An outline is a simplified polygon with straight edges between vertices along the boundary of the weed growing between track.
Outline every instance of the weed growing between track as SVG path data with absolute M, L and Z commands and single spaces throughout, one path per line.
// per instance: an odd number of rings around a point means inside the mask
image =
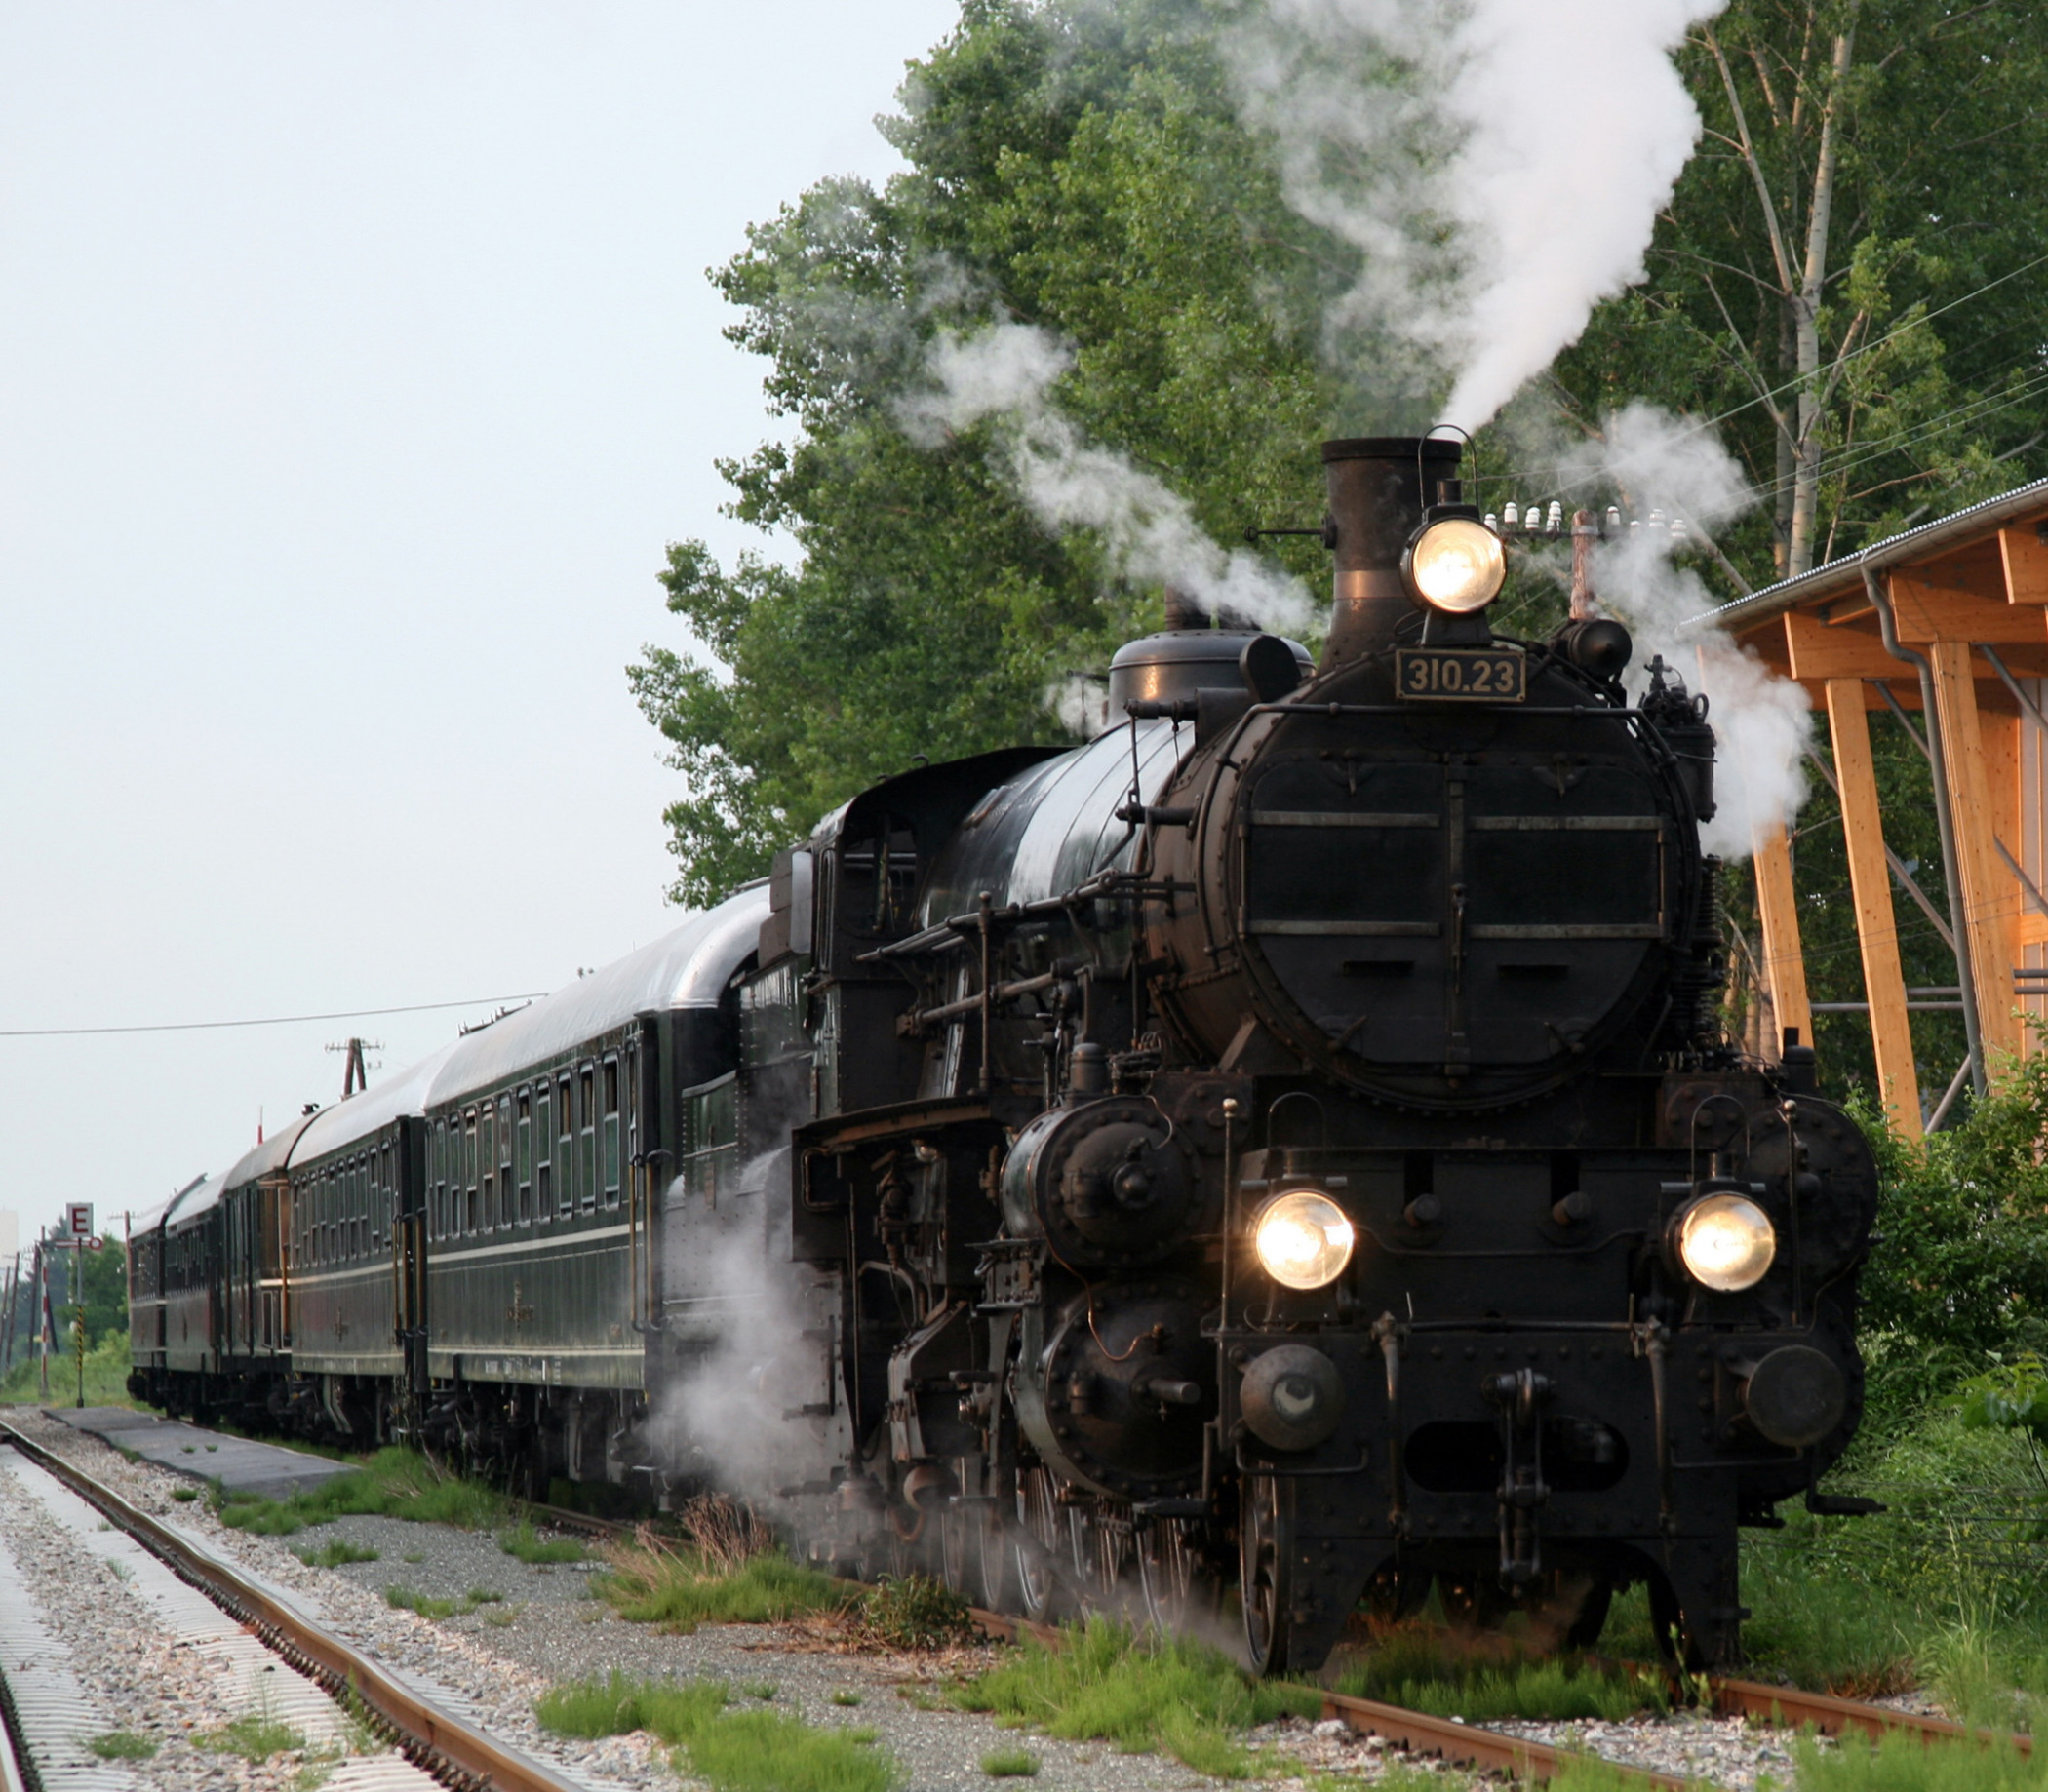
M 145 1760 L 155 1755 L 160 1744 L 154 1739 L 133 1732 L 117 1731 L 95 1735 L 87 1740 L 87 1747 L 97 1757 L 106 1760 Z
M 536 1703 L 536 1717 L 545 1730 L 587 1739 L 644 1730 L 676 1750 L 676 1767 L 725 1792 L 890 1792 L 901 1777 L 891 1758 L 873 1747 L 873 1733 L 819 1728 L 761 1706 L 730 1710 L 730 1691 L 722 1683 L 701 1680 L 673 1683 L 631 1681 L 615 1674 L 608 1680 L 573 1683 L 553 1689 Z
M 1258 1764 L 1232 1734 L 1284 1715 L 1315 1716 L 1322 1706 L 1317 1688 L 1286 1681 L 1252 1681 L 1215 1650 L 1189 1640 L 1141 1638 L 1125 1625 L 1096 1619 L 1083 1627 L 1066 1626 L 1064 1647 L 1055 1652 L 1028 1639 L 1001 1662 L 947 1693 L 948 1702 L 964 1710 L 991 1713 L 1001 1721 L 1071 1740 L 1105 1739 L 1123 1752 L 1162 1751 L 1210 1777 L 1250 1778 Z
M 437 1522 L 473 1530 L 490 1530 L 510 1522 L 515 1504 L 500 1492 L 442 1470 L 416 1451 L 391 1445 L 379 1450 L 361 1467 L 282 1501 L 215 1488 L 214 1507 L 222 1524 L 262 1536 L 285 1536 L 348 1515 L 385 1516 L 422 1522 Z
M 1524 1655 L 1501 1638 L 1472 1638 L 1415 1624 L 1388 1632 L 1370 1653 L 1341 1675 L 1337 1690 L 1352 1695 L 1478 1724 L 1509 1718 L 1535 1721 L 1620 1721 L 1670 1709 L 1669 1689 L 1661 1674 L 1590 1664 L 1574 1658 Z

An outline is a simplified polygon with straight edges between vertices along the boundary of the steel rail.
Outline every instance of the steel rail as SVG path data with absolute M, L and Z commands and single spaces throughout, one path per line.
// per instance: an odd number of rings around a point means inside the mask
M 4 1667 L 0 1667 L 0 1792 L 43 1792 L 43 1784 L 35 1762 L 27 1746 L 26 1736 L 6 1679 Z
M 381 1665 L 177 1532 L 165 1525 L 0 1418 L 0 1436 L 39 1467 L 53 1475 L 249 1628 L 265 1645 L 335 1696 L 354 1701 L 411 1761 L 460 1792 L 586 1792 L 542 1764 L 499 1742 L 462 1719 L 439 1708 L 389 1674 Z
M 2032 1754 L 2032 1736 L 1967 1726 L 1953 1721 L 1824 1695 L 1718 1675 L 1707 1675 L 1705 1679 L 1717 1713 L 1754 1717 L 1775 1724 L 1799 1727 L 1811 1725 L 1823 1734 L 1835 1735 L 1854 1730 L 1875 1739 L 1890 1732 L 1910 1733 L 1929 1742 L 1973 1741 L 1981 1745 L 2009 1745 L 2024 1757 Z
M 1697 1776 L 1679 1777 L 1587 1751 L 1566 1751 L 1552 1745 L 1403 1708 L 1326 1691 L 1322 1695 L 1323 1717 L 1340 1719 L 1357 1733 L 1376 1735 L 1411 1753 L 1439 1756 L 1448 1764 L 1513 1773 L 1525 1780 L 1547 1781 L 1572 1767 L 1591 1763 L 1632 1782 L 1674 1792 L 1686 1792 L 1700 1783 Z

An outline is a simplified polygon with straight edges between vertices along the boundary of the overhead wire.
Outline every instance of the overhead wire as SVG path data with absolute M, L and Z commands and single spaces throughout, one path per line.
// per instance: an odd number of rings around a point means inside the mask
M 0 1038 L 37 1038 L 175 1032 L 265 1027 L 391 1016 L 533 1000 L 549 993 L 539 992 L 469 999 L 352 1010 L 215 1021 L 25 1029 L 0 1029 Z

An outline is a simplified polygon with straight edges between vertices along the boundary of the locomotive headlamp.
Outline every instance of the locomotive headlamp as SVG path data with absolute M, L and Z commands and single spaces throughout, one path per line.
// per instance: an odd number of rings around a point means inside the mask
M 1411 592 L 1429 605 L 1450 614 L 1468 614 L 1482 608 L 1498 595 L 1506 576 L 1505 555 L 1500 538 L 1476 516 L 1448 514 L 1428 519 L 1403 553 L 1400 571 Z
M 1673 1240 L 1676 1254 L 1686 1272 L 1707 1289 L 1723 1293 L 1741 1292 L 1754 1286 L 1771 1267 L 1776 1252 L 1776 1237 L 1771 1219 L 1758 1204 L 1744 1195 L 1725 1191 L 1707 1194 L 1683 1209 L 1674 1221 Z
M 1355 1228 L 1340 1205 L 1319 1190 L 1303 1188 L 1283 1191 L 1265 1203 L 1253 1224 L 1253 1246 L 1261 1266 L 1276 1282 L 1296 1290 L 1317 1290 L 1335 1280 L 1349 1264 L 1355 1245 Z

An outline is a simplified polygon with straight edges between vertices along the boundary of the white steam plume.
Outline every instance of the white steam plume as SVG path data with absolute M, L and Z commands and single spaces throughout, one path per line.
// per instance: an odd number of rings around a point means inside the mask
M 1330 353 L 1357 377 L 1375 427 L 1413 426 L 1438 384 L 1408 359 L 1423 349 L 1453 387 L 1440 418 L 1475 430 L 1580 333 L 1595 303 L 1639 279 L 1656 216 L 1697 140 L 1701 120 L 1670 58 L 1691 25 L 1719 12 L 1722 0 L 1271 0 L 1226 43 L 1245 120 L 1274 138 L 1289 204 L 1361 252 L 1359 275 L 1327 315 Z
M 1640 527 L 1595 549 L 1592 582 L 1599 608 L 1627 623 L 1636 643 L 1631 682 L 1644 686 L 1648 662 L 1660 654 L 1692 690 L 1708 693 L 1722 771 L 1716 817 L 1702 831 L 1705 849 L 1734 860 L 1752 855 L 1755 828 L 1773 822 L 1789 826 L 1807 794 L 1803 756 L 1813 740 L 1813 721 L 1806 694 L 1718 629 L 1698 620 L 1716 601 L 1695 573 L 1673 563 L 1673 536 L 1664 528 Z M 1738 466 L 1708 430 L 1648 404 L 1634 403 L 1606 419 L 1600 440 L 1575 443 L 1558 453 L 1565 490 L 1595 487 L 1614 490 L 1640 519 L 1656 509 L 1710 532 L 1750 506 L 1754 498 Z
M 1223 549 L 1203 530 L 1186 500 L 1116 450 L 1094 443 L 1054 404 L 1051 387 L 1074 365 L 1072 347 L 1041 328 L 1008 322 L 991 324 L 970 334 L 942 333 L 926 359 L 931 387 L 898 404 L 898 416 L 913 440 L 935 448 L 950 434 L 991 419 L 1008 471 L 1033 513 L 1051 529 L 1092 528 L 1103 543 L 1113 573 L 1136 581 L 1171 584 L 1192 594 L 1212 616 L 1227 611 L 1273 631 L 1298 632 L 1316 621 L 1317 608 L 1300 582 L 1247 551 Z

